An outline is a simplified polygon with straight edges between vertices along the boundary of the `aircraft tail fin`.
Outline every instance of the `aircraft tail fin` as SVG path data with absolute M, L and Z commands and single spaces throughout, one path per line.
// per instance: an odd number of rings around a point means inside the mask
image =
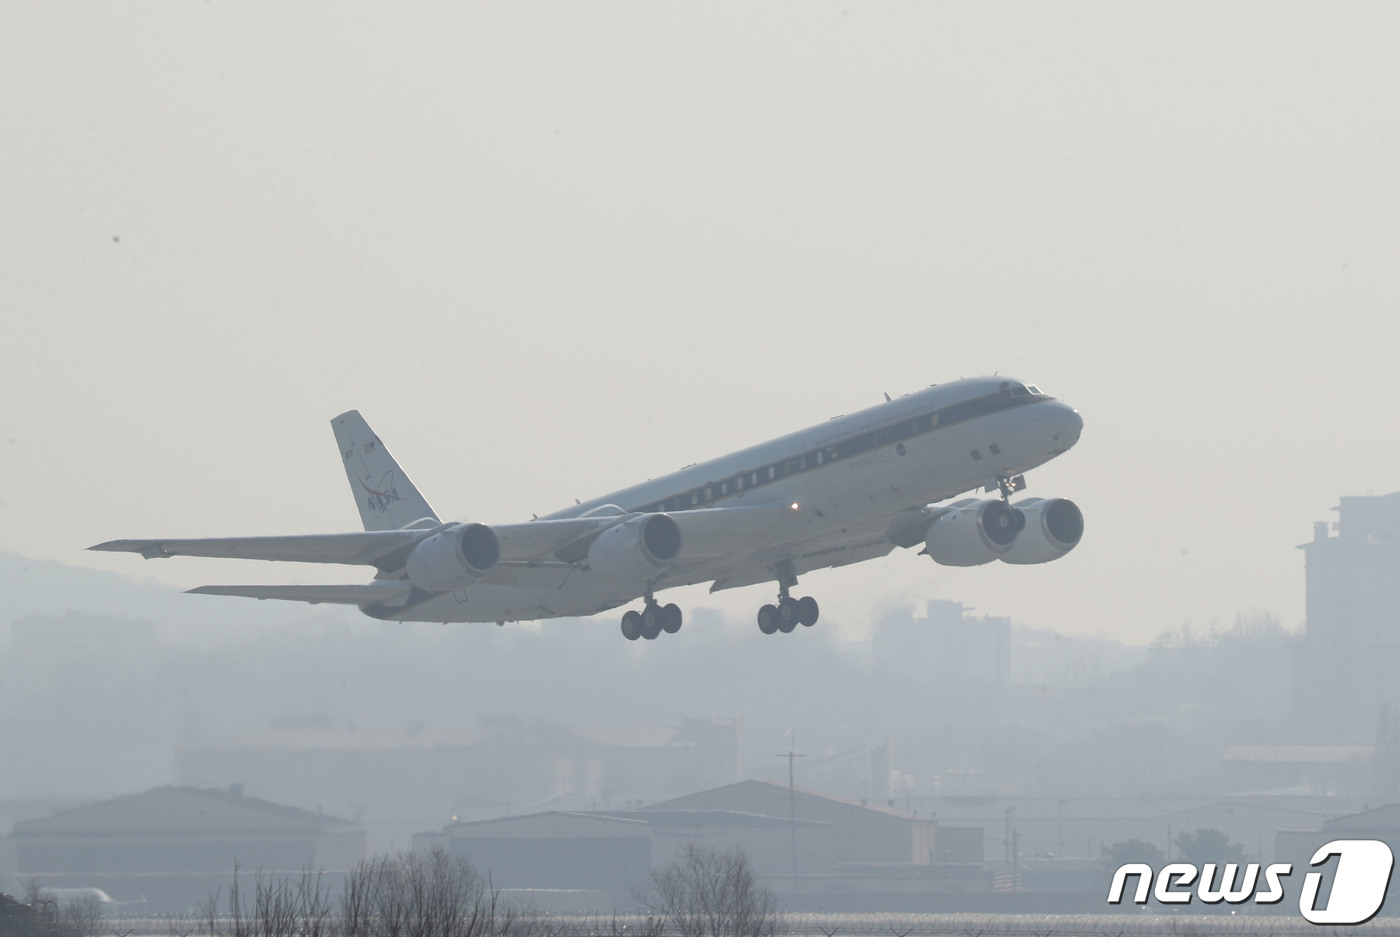
M 437 524 L 438 517 L 358 411 L 352 410 L 333 418 L 331 422 L 350 486 L 354 495 L 366 531 L 390 530 L 403 528 L 425 518 Z

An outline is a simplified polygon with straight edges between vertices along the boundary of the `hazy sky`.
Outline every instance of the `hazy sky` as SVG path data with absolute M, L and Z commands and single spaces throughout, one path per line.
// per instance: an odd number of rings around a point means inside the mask
M 1141 641 L 1187 622 L 1199 630 L 1255 607 L 1302 627 L 1302 543 L 1341 495 L 1400 490 L 1400 440 L 1393 413 L 1400 291 L 1399 7 L 1387 4 L 438 4 L 40 3 L 6 5 L 0 29 L 0 548 L 192 587 L 203 582 L 325 581 L 361 572 L 95 555 L 81 548 L 110 538 L 317 532 L 358 527 L 327 420 L 360 408 L 443 516 L 517 521 L 937 382 L 994 371 L 1019 376 L 1080 407 L 1087 423 L 1078 448 L 1030 477 L 1030 494 L 1071 496 L 1086 513 L 1086 539 L 1066 560 L 1036 568 L 945 569 L 911 553 L 803 579 L 833 627 L 857 628 L 882 607 L 948 597 L 1034 625 Z M 677 600 L 751 614 L 769 588 L 715 596 L 684 589 Z

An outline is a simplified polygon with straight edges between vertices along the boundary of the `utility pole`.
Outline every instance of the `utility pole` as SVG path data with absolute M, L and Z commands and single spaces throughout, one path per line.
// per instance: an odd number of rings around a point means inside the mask
M 1011 815 L 1015 810 L 1015 806 L 1008 806 L 1005 810 L 1004 820 L 1005 828 L 1004 837 L 1005 859 L 1006 867 L 1010 867 L 1012 858 L 1011 819 Z
M 1019 890 L 1019 830 L 1013 828 L 1012 833 L 1012 847 L 1011 851 L 1012 863 L 1012 890 L 1015 891 Z
M 790 749 L 787 753 L 780 753 L 774 757 L 788 758 L 789 770 L 790 816 L 790 830 L 792 869 L 792 889 L 795 894 L 798 890 L 797 877 L 797 857 L 795 801 L 794 764 L 795 759 L 806 755 L 795 753 L 795 733 L 794 733 Z

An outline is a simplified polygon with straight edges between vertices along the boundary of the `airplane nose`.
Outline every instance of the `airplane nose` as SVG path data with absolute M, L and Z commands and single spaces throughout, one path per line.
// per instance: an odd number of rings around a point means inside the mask
M 1052 440 L 1067 450 L 1079 440 L 1083 425 L 1083 419 L 1077 410 L 1065 404 L 1061 404 L 1062 410 L 1057 421 L 1058 427 L 1052 435 Z

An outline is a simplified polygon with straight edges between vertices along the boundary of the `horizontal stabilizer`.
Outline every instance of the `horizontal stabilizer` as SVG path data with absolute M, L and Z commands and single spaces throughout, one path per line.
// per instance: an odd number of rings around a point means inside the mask
M 295 585 L 251 585 L 201 586 L 187 591 L 193 594 L 217 595 L 307 602 L 311 604 L 328 603 L 362 605 L 377 603 L 390 603 L 406 601 L 412 591 L 411 583 L 401 580 L 382 580 L 364 584 Z
M 335 534 L 162 540 L 114 540 L 95 545 L 87 549 L 98 551 L 138 553 L 147 559 L 180 555 L 277 561 L 379 566 L 385 569 L 402 567 L 402 558 L 394 556 L 431 534 L 433 530 L 408 530 L 372 531 Z M 397 562 L 382 562 L 392 558 Z

